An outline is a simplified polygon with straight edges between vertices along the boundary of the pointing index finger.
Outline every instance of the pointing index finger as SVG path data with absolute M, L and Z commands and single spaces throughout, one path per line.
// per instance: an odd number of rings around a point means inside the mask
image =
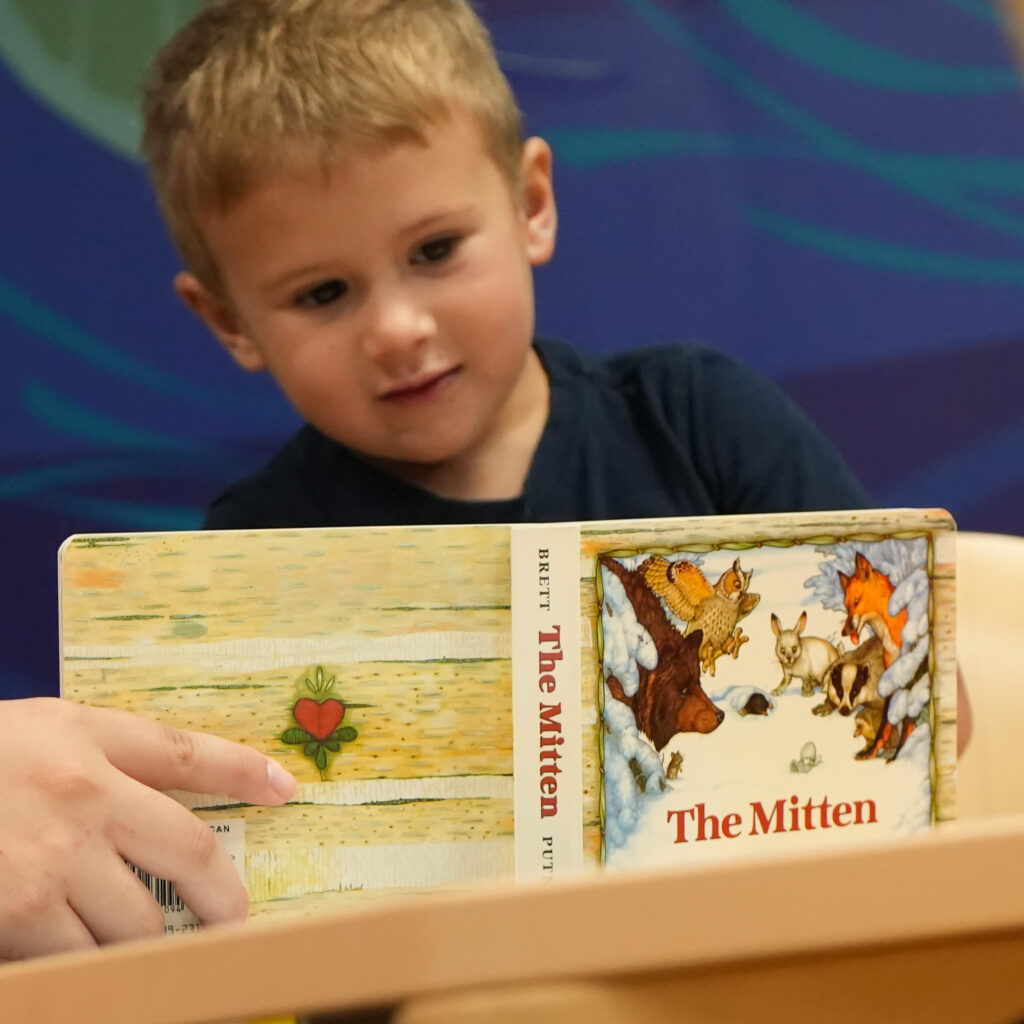
M 278 805 L 291 799 L 297 781 L 275 761 L 255 750 L 210 734 L 177 729 L 144 717 L 108 708 L 87 708 L 93 730 L 112 765 L 131 777 L 155 789 L 179 789 L 197 793 L 223 793 L 250 803 Z

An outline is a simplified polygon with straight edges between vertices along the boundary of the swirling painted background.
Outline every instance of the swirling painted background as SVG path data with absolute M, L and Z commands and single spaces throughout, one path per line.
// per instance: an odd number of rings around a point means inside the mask
M 539 274 L 539 327 L 596 351 L 681 339 L 702 339 L 739 355 L 774 377 L 823 425 L 884 504 L 946 505 L 966 528 L 1024 533 L 1024 422 L 1018 386 L 1024 363 L 1024 97 L 1002 9 L 981 0 L 492 0 L 482 5 L 532 129 L 555 145 L 562 226 L 557 261 Z M 0 385 L 3 608 L 0 617 L 0 695 L 52 692 L 56 685 L 55 548 L 69 532 L 182 528 L 197 525 L 202 506 L 224 483 L 256 465 L 293 426 L 293 416 L 266 381 L 240 374 L 173 300 L 168 283 L 176 267 L 135 154 L 134 86 L 158 43 L 198 6 L 198 0 L 0 0 L 0 225 L 0 335 L 4 357 Z

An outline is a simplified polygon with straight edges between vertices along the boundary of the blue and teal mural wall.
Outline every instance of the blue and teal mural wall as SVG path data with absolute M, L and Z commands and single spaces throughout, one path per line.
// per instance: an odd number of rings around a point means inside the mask
M 1024 533 L 1024 418 L 1019 393 L 1024 355 L 1024 95 L 1002 9 L 982 0 L 489 0 L 481 3 L 530 123 L 555 145 L 562 226 L 558 256 L 538 279 L 540 328 L 596 351 L 681 339 L 705 340 L 749 360 L 781 383 L 824 427 L 883 503 L 949 506 L 964 528 Z M 294 417 L 267 382 L 239 374 L 174 299 L 168 286 L 175 267 L 136 155 L 135 85 L 150 54 L 200 0 L 0 0 L 0 423 L 0 601 L 0 696 L 56 691 L 55 551 L 69 532 L 189 528 L 221 485 L 257 464 L 294 425 Z

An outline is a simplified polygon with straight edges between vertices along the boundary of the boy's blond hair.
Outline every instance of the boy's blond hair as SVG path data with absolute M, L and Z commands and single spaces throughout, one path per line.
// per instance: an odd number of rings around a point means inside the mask
M 514 188 L 518 184 L 523 122 L 511 90 L 498 65 L 489 34 L 467 0 L 214 0 L 174 37 L 156 57 L 145 91 L 143 148 L 169 230 L 187 267 L 209 288 L 220 291 L 218 274 L 197 222 L 203 212 L 227 210 L 255 186 L 297 163 L 330 162 L 351 149 L 366 151 L 405 141 L 424 141 L 424 128 L 459 108 L 478 119 L 487 148 Z

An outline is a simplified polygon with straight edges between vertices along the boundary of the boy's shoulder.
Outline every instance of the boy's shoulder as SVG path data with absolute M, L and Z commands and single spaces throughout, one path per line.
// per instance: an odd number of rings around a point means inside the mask
M 675 384 L 682 378 L 695 378 L 708 374 L 716 376 L 735 374 L 745 375 L 753 373 L 744 363 L 720 351 L 700 343 L 684 342 L 629 348 L 608 353 L 592 353 L 560 340 L 537 338 L 536 347 L 550 376 L 616 386 L 631 380 L 651 378 Z
M 663 409 L 671 419 L 685 413 L 688 417 L 705 412 L 711 416 L 725 404 L 741 410 L 750 407 L 775 406 L 781 400 L 778 387 L 759 372 L 735 357 L 701 343 L 685 342 L 647 346 L 600 354 L 589 353 L 564 342 L 538 338 L 537 349 L 549 375 L 556 400 L 572 402 L 587 394 L 594 402 L 625 402 L 634 407 L 639 403 L 653 409 Z

